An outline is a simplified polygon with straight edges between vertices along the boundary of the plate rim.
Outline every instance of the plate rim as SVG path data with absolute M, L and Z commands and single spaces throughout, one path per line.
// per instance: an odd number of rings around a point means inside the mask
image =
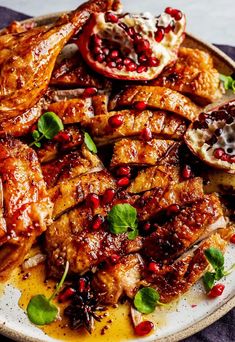
M 219 307 L 215 311 L 198 321 L 194 324 L 178 332 L 162 338 L 152 340 L 152 342 L 176 342 L 191 336 L 196 333 L 204 329 L 214 323 L 226 314 L 235 307 L 235 295 L 229 299 Z M 185 36 L 202 46 L 207 50 L 211 50 L 216 57 L 222 60 L 226 64 L 228 68 L 235 70 L 235 61 L 214 45 L 203 40 L 193 34 L 187 32 Z M 6 322 L 0 322 L 0 334 L 1 334 L 16 341 L 31 342 L 45 342 L 41 338 L 31 337 L 15 330 L 15 329 L 6 326 Z M 66 11 L 62 11 L 40 16 L 30 18 L 20 21 L 20 23 L 26 23 L 35 22 L 43 24 L 49 24 L 56 20 L 58 17 L 67 13 Z M 4 29 L 4 28 L 0 30 L 0 34 Z

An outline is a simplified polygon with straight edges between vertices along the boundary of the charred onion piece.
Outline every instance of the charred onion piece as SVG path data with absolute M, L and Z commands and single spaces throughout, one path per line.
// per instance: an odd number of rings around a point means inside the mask
M 192 152 L 205 162 L 216 168 L 223 169 L 228 172 L 235 173 L 235 99 L 209 112 L 200 114 L 198 119 L 191 124 L 185 135 L 185 140 Z
M 184 38 L 184 32 L 186 23 L 185 18 L 181 11 L 175 10 L 171 13 L 163 13 L 159 17 L 155 17 L 148 13 L 143 15 L 127 14 L 118 15 L 114 12 L 100 13 L 94 13 L 85 27 L 77 43 L 84 59 L 92 69 L 108 77 L 116 79 L 145 80 L 149 80 L 154 78 L 168 65 L 176 59 L 179 47 Z

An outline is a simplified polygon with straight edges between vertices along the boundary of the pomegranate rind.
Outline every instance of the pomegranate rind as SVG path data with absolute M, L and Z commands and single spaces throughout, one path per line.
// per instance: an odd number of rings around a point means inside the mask
M 165 34 L 161 42 L 156 42 L 153 31 L 149 31 L 143 24 L 144 20 L 143 17 L 127 14 L 126 21 L 131 23 L 132 27 L 141 27 L 142 31 L 141 32 L 142 37 L 150 42 L 150 46 L 153 52 L 153 56 L 159 60 L 159 65 L 155 66 L 149 66 L 146 71 L 139 73 L 136 71 L 127 71 L 126 67 L 121 70 L 109 67 L 108 65 L 98 61 L 93 58 L 89 45 L 91 36 L 96 35 L 103 36 L 105 31 L 111 32 L 119 35 L 121 49 L 132 49 L 132 58 L 138 67 L 138 55 L 135 53 L 133 40 L 125 30 L 118 25 L 121 23 L 111 23 L 105 21 L 105 13 L 94 13 L 84 28 L 77 42 L 81 54 L 86 63 L 95 71 L 109 78 L 123 80 L 150 80 L 156 78 L 162 71 L 165 67 L 174 62 L 177 58 L 179 48 L 185 37 L 186 18 L 183 14 L 181 19 L 177 21 L 164 12 L 158 19 L 153 17 L 153 20 L 163 20 L 162 17 L 167 22 L 165 18 L 174 22 L 175 29 Z M 125 16 L 119 16 L 120 20 L 124 20 Z
M 222 149 L 230 158 L 235 156 L 235 115 L 234 116 L 233 111 L 235 113 L 235 99 L 228 102 L 218 106 L 205 113 L 208 117 L 207 122 L 207 127 L 200 128 L 195 128 L 195 122 L 191 123 L 186 132 L 184 138 L 185 141 L 190 150 L 200 159 L 206 163 L 214 168 L 223 170 L 226 172 L 234 174 L 235 172 L 235 162 L 227 161 L 220 158 L 214 156 L 215 150 Z M 226 107 L 231 111 L 233 115 L 229 115 L 234 119 L 227 123 L 225 119 L 213 119 L 213 114 L 217 111 L 222 110 Z M 217 141 L 212 144 L 208 143 L 215 135 L 215 131 L 219 128 L 223 131 L 217 138 Z M 229 138 L 233 137 L 231 143 Z M 228 154 L 228 149 L 232 150 Z

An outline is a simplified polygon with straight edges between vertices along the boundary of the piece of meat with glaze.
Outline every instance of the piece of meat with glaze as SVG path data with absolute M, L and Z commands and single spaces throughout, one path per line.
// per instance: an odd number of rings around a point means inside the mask
M 122 110 L 124 111 L 111 112 L 105 115 L 97 115 L 90 119 L 84 120 L 83 124 L 91 133 L 97 145 L 100 146 L 110 144 L 122 138 L 127 137 L 142 138 L 143 131 L 147 129 L 151 130 L 151 135 L 156 138 L 160 138 L 176 140 L 181 140 L 187 128 L 187 125 L 184 119 L 164 111 L 147 111 L 137 112 L 133 110 Z M 118 116 L 122 118 L 122 124 L 116 128 L 110 125 L 111 118 Z
M 71 37 L 80 30 L 90 16 L 91 13 L 116 9 L 119 7 L 119 0 L 91 0 L 83 4 L 76 10 L 68 14 L 63 15 L 54 25 L 50 26 L 37 27 L 27 31 L 17 34 L 11 34 L 0 36 L 0 96 L 0 122 L 12 118 L 21 114 L 35 105 L 46 91 L 48 86 L 57 57 L 64 46 Z
M 153 139 L 149 142 L 145 141 L 126 139 L 121 139 L 120 141 L 116 142 L 114 146 L 113 155 L 111 160 L 110 167 L 112 168 L 124 165 L 135 166 L 141 167 L 144 166 L 152 166 L 157 164 L 167 157 L 170 157 L 172 151 L 174 152 L 175 148 L 179 147 L 180 143 L 172 140 Z
M 92 287 L 96 293 L 97 292 L 102 303 L 106 305 L 112 305 L 117 304 L 120 299 L 124 296 L 131 298 L 133 298 L 137 291 L 140 285 L 141 275 L 143 268 L 143 262 L 141 256 L 138 254 L 131 254 L 123 257 L 114 265 L 111 262 L 106 264 L 105 266 L 96 272 L 92 282 Z
M 167 68 L 154 80 L 150 82 L 151 85 L 158 86 L 163 86 L 185 94 L 198 104 L 204 106 L 217 100 L 222 97 L 222 89 L 219 77 L 219 72 L 213 67 L 213 59 L 207 52 L 197 49 L 182 47 L 179 50 L 178 58 L 173 66 Z
M 46 225 L 50 220 L 52 212 L 52 204 L 49 198 L 36 154 L 32 149 L 18 140 L 8 137 L 4 139 L 0 139 L 0 163 L 1 205 L 0 238 L 0 281 L 7 279 L 13 269 L 21 264 L 25 256 L 38 236 L 46 229 Z
M 193 203 L 193 205 L 182 210 L 168 222 L 162 226 L 158 226 L 155 232 L 148 236 L 144 242 L 143 252 L 146 257 L 150 258 L 159 263 L 162 264 L 170 263 L 174 259 L 183 253 L 194 244 L 207 236 L 214 230 L 221 228 L 225 228 L 227 223 L 223 215 L 222 207 L 218 197 L 213 194 L 211 195 L 207 195 L 203 200 Z
M 177 114 L 182 117 L 190 121 L 194 121 L 198 116 L 200 112 L 200 107 L 194 104 L 190 99 L 178 92 L 165 87 L 153 86 L 133 86 L 125 89 L 118 94 L 110 101 L 109 106 L 109 110 L 114 110 L 120 108 L 130 107 L 135 106 L 136 103 L 140 102 L 144 102 L 146 107 L 152 109 L 159 109 L 168 111 Z
M 156 274 L 148 274 L 147 279 L 151 287 L 154 287 L 160 293 L 160 301 L 164 303 L 168 303 L 177 298 L 189 290 L 203 275 L 209 269 L 209 264 L 205 256 L 204 251 L 209 248 L 212 247 L 216 248 L 224 252 L 231 234 L 231 229 L 228 228 L 220 232 L 216 232 L 200 243 L 198 247 L 195 249 L 186 253 L 174 262 L 172 265 L 166 266 Z

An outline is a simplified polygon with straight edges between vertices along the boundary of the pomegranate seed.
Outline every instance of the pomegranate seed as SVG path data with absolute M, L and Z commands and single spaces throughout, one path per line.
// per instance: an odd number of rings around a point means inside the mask
M 92 222 L 92 229 L 94 230 L 98 230 L 101 226 L 104 221 L 103 217 L 100 215 L 95 215 Z
M 142 111 L 146 109 L 147 105 L 147 103 L 143 101 L 138 101 L 134 102 L 134 107 L 137 111 L 138 110 Z
M 215 150 L 213 154 L 215 158 L 220 159 L 224 154 L 224 150 L 222 148 L 219 148 L 215 149 Z
M 102 39 L 97 35 L 93 35 L 92 37 L 94 45 L 97 46 L 101 46 L 102 44 Z
M 120 259 L 120 256 L 118 254 L 114 254 L 110 256 L 110 260 L 112 264 L 116 264 Z
M 111 51 L 110 55 L 111 59 L 117 59 L 118 55 L 119 57 L 119 52 L 116 50 L 112 50 L 114 51 Z
M 224 284 L 216 284 L 211 290 L 208 294 L 208 297 L 213 298 L 217 298 L 215 297 L 221 296 L 224 290 L 225 286 Z
M 144 321 L 140 323 L 134 328 L 135 330 L 135 334 L 139 336 L 144 336 L 148 334 L 153 330 L 154 326 L 154 324 L 150 321 Z
M 150 57 L 148 62 L 149 66 L 154 67 L 158 66 L 160 62 L 159 59 L 158 59 L 155 57 Z
M 230 156 L 228 154 L 224 153 L 221 158 L 222 161 L 229 162 L 230 158 Z
M 87 97 L 96 95 L 97 93 L 97 89 L 92 87 L 88 87 L 90 88 L 86 88 L 83 93 L 83 95 Z
M 140 73 L 146 72 L 147 71 L 147 67 L 145 66 L 138 66 L 137 68 L 137 72 Z
M 59 132 L 54 138 L 54 140 L 55 140 L 61 143 L 67 143 L 71 141 L 71 136 L 67 133 L 63 131 Z
M 165 13 L 169 14 L 170 16 L 174 10 L 172 7 L 168 7 L 165 9 Z
M 115 194 L 115 190 L 111 189 L 107 189 L 104 193 L 102 199 L 102 203 L 105 205 L 111 203 L 113 201 Z
M 152 133 L 150 128 L 147 127 L 143 129 L 141 133 L 141 136 L 142 140 L 147 141 L 148 141 L 152 140 L 153 136 L 152 138 Z
M 235 244 L 235 234 L 231 236 L 230 241 L 231 243 Z
M 143 40 L 139 40 L 136 47 L 136 50 L 138 53 L 143 52 L 150 49 L 150 44 L 148 40 L 144 39 Z
M 86 288 L 86 279 L 82 278 L 80 278 L 78 284 L 78 288 L 79 292 L 84 292 Z
M 167 213 L 166 211 L 167 216 L 171 216 L 178 213 L 180 210 L 180 209 L 179 205 L 175 204 L 170 205 L 167 209 Z
M 133 27 L 128 28 L 128 32 L 127 30 L 128 36 L 129 34 L 132 38 L 135 34 L 135 31 Z
M 123 122 L 123 116 L 118 114 L 116 115 L 115 115 L 109 118 L 108 121 L 109 125 L 113 128 L 117 128 L 121 126 Z
M 110 68 L 116 68 L 116 63 L 113 61 L 110 62 L 106 65 Z
M 145 231 L 149 231 L 151 227 L 151 224 L 148 222 L 146 222 L 143 226 L 143 230 Z
M 170 24 L 168 26 L 164 28 L 165 33 L 169 33 L 171 31 L 172 27 Z
M 92 193 L 88 195 L 86 201 L 87 199 L 87 203 L 88 207 L 92 208 L 93 209 L 97 209 L 99 207 L 100 203 L 99 196 L 96 194 Z
M 97 45 L 94 49 L 94 53 L 97 54 L 101 54 L 102 53 L 102 49 L 98 46 Z
M 145 54 L 141 54 L 138 59 L 140 63 L 144 63 L 147 62 L 148 58 Z
M 131 170 L 129 166 L 125 167 L 120 167 L 119 170 L 118 168 L 116 172 L 117 176 L 126 176 L 130 177 L 130 174 Z
M 157 273 L 159 272 L 159 265 L 158 267 L 157 263 L 153 262 L 150 262 L 148 266 L 148 269 L 150 272 Z
M 123 59 L 119 57 L 119 58 L 116 59 L 116 63 L 118 64 L 122 64 L 123 63 Z
M 97 55 L 95 59 L 100 63 L 102 63 L 105 59 L 105 55 L 104 54 L 101 54 Z
M 235 156 L 231 156 L 229 159 L 230 164 L 231 163 L 235 163 Z
M 164 29 L 159 27 L 155 34 L 155 38 L 156 42 L 160 43 L 162 41 L 164 37 Z
M 129 183 L 129 178 L 127 177 L 122 177 L 124 178 L 120 178 L 117 182 L 117 185 L 121 187 L 127 186 Z
M 177 21 L 181 20 L 183 15 L 182 12 L 176 9 L 175 8 L 172 12 L 172 15 L 176 21 Z
M 106 56 L 109 55 L 110 50 L 108 48 L 104 48 L 103 51 L 103 52 Z
M 192 171 L 190 166 L 189 165 L 185 165 L 182 171 L 182 176 L 184 179 L 188 179 L 191 178 L 192 174 Z
M 135 34 L 134 38 L 134 42 L 137 43 L 143 39 L 141 35 L 137 33 L 138 34 Z
M 117 16 L 113 13 L 112 12 L 108 12 L 107 14 L 106 12 L 105 18 L 106 22 L 108 22 L 117 23 L 119 20 Z
M 119 64 L 117 66 L 118 71 L 119 69 L 120 71 L 123 67 L 123 65 Z
M 132 60 L 129 58 L 125 58 L 123 62 L 124 65 L 127 66 L 131 63 L 132 63 Z
M 76 290 L 70 287 L 67 287 L 66 289 L 59 293 L 58 298 L 58 302 L 62 303 L 67 301 L 70 298 L 76 293 Z
M 127 65 L 127 71 L 135 71 L 137 69 L 137 65 L 133 62 L 131 62 L 131 63 Z

